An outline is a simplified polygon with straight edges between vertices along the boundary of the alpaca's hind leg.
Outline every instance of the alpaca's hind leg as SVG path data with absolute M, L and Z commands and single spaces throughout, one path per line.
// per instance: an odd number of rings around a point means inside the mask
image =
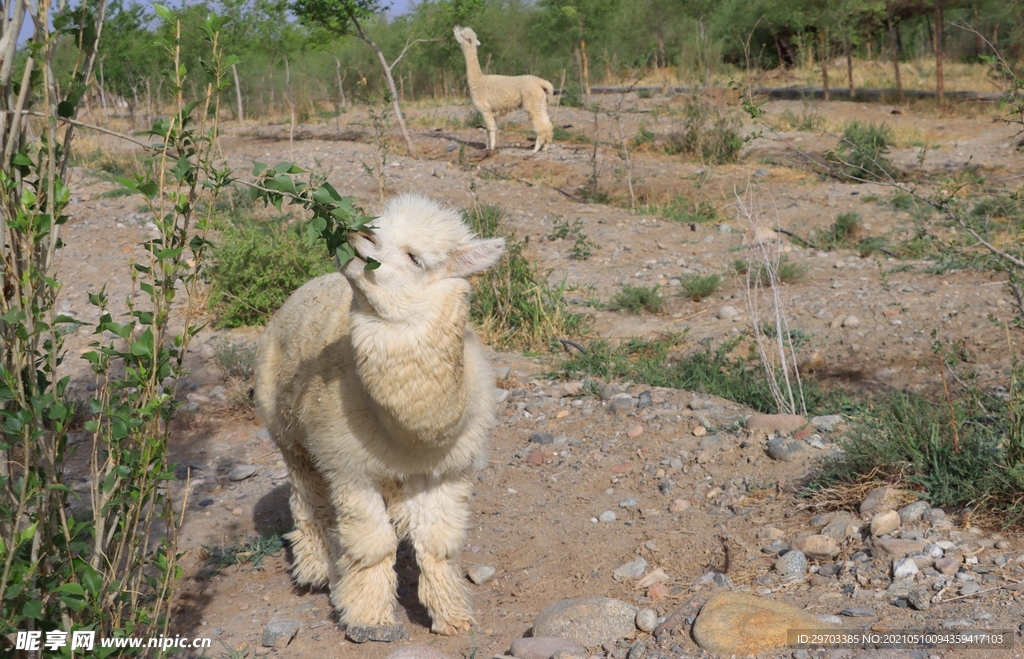
M 469 630 L 473 622 L 466 585 L 456 561 L 460 549 L 465 541 L 470 512 L 469 505 L 472 483 L 467 479 L 447 481 L 420 477 L 404 482 L 401 505 L 391 507 L 399 528 L 406 531 L 411 538 L 420 570 L 418 598 L 426 607 L 433 621 L 432 632 L 449 635 Z
M 292 489 L 289 502 L 296 529 L 283 536 L 292 546 L 293 558 L 292 574 L 298 585 L 323 586 L 329 582 L 329 569 L 330 557 L 327 526 L 333 522 L 334 514 L 325 482 L 305 450 L 299 446 L 282 450 L 289 473 Z
M 497 123 L 494 114 L 490 112 L 481 112 L 487 131 L 487 150 L 496 150 L 496 145 Z
M 333 499 L 337 515 L 338 538 L 341 545 L 341 552 L 331 576 L 331 602 L 340 615 L 342 624 L 386 625 L 394 623 L 397 579 L 394 569 L 398 540 L 384 504 L 380 488 L 368 483 L 346 484 L 335 487 Z

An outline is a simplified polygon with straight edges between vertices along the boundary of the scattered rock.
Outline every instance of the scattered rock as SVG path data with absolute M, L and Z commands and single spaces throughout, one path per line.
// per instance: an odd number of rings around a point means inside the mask
M 840 611 L 839 615 L 850 617 L 873 617 L 877 614 L 874 609 L 865 607 L 851 607 Z
M 925 501 L 916 501 L 900 509 L 899 514 L 902 526 L 912 524 L 920 520 L 925 512 L 930 508 L 929 504 Z
M 958 556 L 946 556 L 945 557 L 937 559 L 934 564 L 934 568 L 942 574 L 946 576 L 952 576 L 956 574 L 963 561 Z
M 554 436 L 550 433 L 543 432 L 539 433 L 535 433 L 531 434 L 528 441 L 534 443 L 543 445 L 552 444 L 554 443 Z
M 821 529 L 822 534 L 830 536 L 837 542 L 842 542 L 860 532 L 861 523 L 845 513 L 835 516 L 826 526 Z
M 712 596 L 702 608 L 693 626 L 693 637 L 701 648 L 724 656 L 735 655 L 744 656 L 788 645 L 788 629 L 827 629 L 833 627 L 797 607 L 773 600 L 763 599 L 740 593 L 723 593 Z
M 662 568 L 657 568 L 641 579 L 637 584 L 637 588 L 646 588 L 657 583 L 669 580 L 669 577 Z
M 631 508 L 635 508 L 638 504 L 637 500 L 631 497 L 624 500 L 619 503 L 619 507 L 628 509 Z
M 643 608 L 638 611 L 635 621 L 638 629 L 648 633 L 653 632 L 658 623 L 658 615 L 654 610 L 647 608 Z
M 627 437 L 634 439 L 638 437 L 643 434 L 643 427 L 638 424 L 634 424 L 627 427 L 626 432 Z
M 702 425 L 697 425 L 692 432 L 693 435 L 697 437 L 704 437 L 707 433 L 707 428 Z
M 1000 540 L 995 543 L 995 548 L 1001 550 L 1006 550 L 1011 548 L 1012 544 L 1007 540 Z
M 899 490 L 888 486 L 884 486 L 870 491 L 861 504 L 859 510 L 862 515 L 866 515 L 874 513 L 878 509 L 894 509 L 896 506 L 901 496 Z
M 916 610 L 923 611 L 930 609 L 931 604 L 928 593 L 924 589 L 918 588 L 913 588 L 908 592 L 907 599 L 911 607 Z
M 429 645 L 420 644 L 416 644 L 401 648 L 389 655 L 386 659 L 452 659 L 449 655 Z
M 960 587 L 959 591 L 961 595 L 970 595 L 975 594 L 982 590 L 982 586 L 975 582 L 969 582 L 964 584 Z
M 844 421 L 842 415 L 827 415 L 825 416 L 819 416 L 811 418 L 810 423 L 813 426 L 818 430 L 822 432 L 831 432 L 838 425 Z
M 616 516 L 614 512 L 609 510 L 610 511 L 604 511 L 599 517 L 599 521 L 608 523 L 616 521 Z
M 894 559 L 899 559 L 912 553 L 922 551 L 925 545 L 923 541 L 897 539 L 891 538 L 883 538 L 875 541 L 875 547 L 881 551 L 887 554 Z
M 625 578 L 638 579 L 642 577 L 647 565 L 647 560 L 641 556 L 617 568 L 613 571 L 613 577 L 619 579 Z
M 683 512 L 687 510 L 691 507 L 691 503 L 686 499 L 676 499 L 670 504 L 669 508 L 669 512 L 674 513 L 678 513 Z
M 892 570 L 893 578 L 898 580 L 910 577 L 917 573 L 919 569 L 913 558 L 907 557 L 894 561 Z
M 578 644 L 565 638 L 546 636 L 526 638 L 519 638 L 511 643 L 510 654 L 518 659 L 550 659 L 557 653 L 568 652 L 575 656 L 587 657 L 587 649 Z
M 286 647 L 297 634 L 302 627 L 302 623 L 296 620 L 288 619 L 277 619 L 269 622 L 265 625 L 262 635 L 262 647 L 282 648 Z
M 843 319 L 842 323 L 842 327 L 858 327 L 861 323 L 860 319 L 854 315 L 848 315 Z
M 400 640 L 406 640 L 410 637 L 404 624 L 398 623 L 391 625 L 349 625 L 346 630 L 346 637 L 353 642 L 358 643 L 364 643 L 368 641 L 383 642 L 392 642 Z
M 836 542 L 832 537 L 822 534 L 816 534 L 799 538 L 792 543 L 792 548 L 801 552 L 808 558 L 815 560 L 827 560 L 839 553 L 840 549 Z
M 510 392 L 506 389 L 496 388 L 495 391 L 495 402 L 500 405 L 506 402 L 510 396 Z
M 248 464 L 246 465 L 238 465 L 229 472 L 229 479 L 232 481 L 242 481 L 256 474 L 257 470 L 257 466 Z
M 644 659 L 647 652 L 647 645 L 642 641 L 636 641 L 631 647 L 626 659 Z
M 721 307 L 717 312 L 716 317 L 723 320 L 730 319 L 734 318 L 740 315 L 740 311 L 734 307 L 726 305 Z
M 892 510 L 886 510 L 875 514 L 871 521 L 870 529 L 873 536 L 877 537 L 888 534 L 900 527 L 900 518 L 898 513 Z
M 618 600 L 605 597 L 589 597 L 586 598 L 563 600 L 547 607 L 538 615 L 533 624 L 533 632 L 535 636 L 555 636 L 567 639 L 586 647 L 596 647 L 602 645 L 607 641 L 615 641 L 626 637 L 636 630 L 635 620 L 638 608 Z
M 759 539 L 776 540 L 784 537 L 785 533 L 781 530 L 774 527 L 769 526 L 763 528 L 757 532 L 756 537 Z
M 775 562 L 775 570 L 784 577 L 802 576 L 805 572 L 807 568 L 807 558 L 801 551 L 795 550 L 791 550 L 786 553 Z
M 804 427 L 808 424 L 807 420 L 801 415 L 789 414 L 753 414 L 746 420 L 746 428 L 750 430 L 762 430 L 770 432 L 776 432 L 784 434 L 791 434 Z
M 787 462 L 795 461 L 806 455 L 807 451 L 806 444 L 798 440 L 785 437 L 779 437 L 768 442 L 767 448 L 767 452 L 770 457 L 775 460 Z
M 288 477 L 288 471 L 286 467 L 281 467 L 273 472 L 271 475 L 271 480 L 282 480 Z
M 483 564 L 477 564 L 471 566 L 467 571 L 468 578 L 475 584 L 479 585 L 488 581 L 494 577 L 496 570 L 494 566 Z

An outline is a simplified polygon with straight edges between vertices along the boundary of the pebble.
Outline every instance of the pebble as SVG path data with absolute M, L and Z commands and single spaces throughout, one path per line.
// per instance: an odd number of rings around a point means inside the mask
M 616 514 L 612 511 L 604 511 L 599 517 L 599 521 L 604 522 L 612 522 L 616 521 Z
M 674 513 L 678 513 L 683 512 L 687 510 L 691 507 L 691 503 L 686 499 L 676 499 L 670 504 L 669 508 L 669 512 Z
M 780 437 L 769 441 L 767 447 L 767 452 L 770 458 L 778 461 L 789 462 L 795 461 L 806 455 L 807 451 L 806 444 L 792 438 Z
M 554 444 L 554 438 L 553 434 L 549 433 L 545 433 L 534 433 L 529 436 L 529 442 L 543 445 Z
M 876 614 L 875 610 L 871 608 L 861 607 L 851 607 L 842 610 L 839 614 L 840 616 L 853 617 L 874 617 Z
M 796 539 L 792 545 L 793 549 L 801 552 L 808 558 L 815 560 L 827 560 L 839 553 L 840 549 L 835 540 L 831 536 L 820 534 L 816 534 Z
M 631 647 L 626 659 L 644 659 L 647 652 L 647 645 L 642 641 L 636 641 Z
M 776 540 L 784 537 L 785 533 L 781 530 L 774 527 L 769 526 L 763 528 L 757 532 L 756 537 L 760 539 Z
M 899 490 L 889 486 L 884 486 L 871 490 L 862 502 L 859 508 L 859 512 L 863 515 L 870 514 L 881 508 L 888 509 L 892 509 L 900 494 Z
M 626 434 L 628 438 L 634 439 L 638 437 L 643 434 L 643 427 L 638 424 L 634 424 L 629 426 L 626 430 Z
M 959 591 L 961 595 L 971 595 L 977 593 L 982 590 L 982 586 L 975 582 L 969 582 L 964 584 L 960 587 Z
M 734 318 L 740 315 L 740 311 L 734 307 L 726 305 L 719 308 L 716 317 L 723 320 L 730 319 Z
M 618 504 L 620 508 L 635 508 L 638 504 L 637 500 L 631 497 L 622 501 Z
M 748 430 L 762 430 L 789 435 L 804 427 L 808 424 L 807 420 L 801 415 L 789 414 L 753 414 L 747 418 L 745 425 Z
M 496 572 L 496 568 L 493 566 L 485 564 L 476 564 L 467 569 L 467 575 L 473 583 L 479 585 L 484 583 L 493 578 Z
M 819 416 L 811 418 L 810 422 L 817 430 L 824 432 L 831 432 L 838 424 L 842 423 L 843 419 L 842 415 L 827 415 L 825 416 Z
M 871 521 L 870 529 L 873 536 L 877 537 L 888 534 L 900 527 L 900 518 L 898 513 L 892 510 L 887 511 L 879 512 L 874 515 Z
M 297 634 L 302 627 L 302 623 L 296 620 L 286 619 L 277 619 L 269 622 L 265 625 L 262 635 L 262 647 L 268 647 L 279 648 L 286 647 Z
M 267 428 L 263 427 L 256 432 L 256 438 L 261 441 L 269 442 L 273 440 Z
M 1010 549 L 1012 545 L 1011 545 L 1010 541 L 1006 540 L 1000 540 L 995 543 L 995 549 L 1005 550 Z
M 861 323 L 860 319 L 854 315 L 849 315 L 843 319 L 842 324 L 843 327 L 858 327 Z
M 657 568 L 650 573 L 638 582 L 636 586 L 639 588 L 645 588 L 660 582 L 668 580 L 669 576 L 665 573 L 663 568 Z
M 577 643 L 564 638 L 548 636 L 520 638 L 511 643 L 510 654 L 518 659 L 550 659 L 557 653 L 563 652 L 571 656 L 578 656 L 587 657 L 587 650 Z
M 807 558 L 801 551 L 795 550 L 791 550 L 786 553 L 776 561 L 775 566 L 776 572 L 785 577 L 802 576 L 805 572 L 807 568 Z
M 643 576 L 648 564 L 646 558 L 639 557 L 631 561 L 616 568 L 613 572 L 613 577 L 619 579 L 625 578 L 638 579 Z
M 241 516 L 244 512 L 244 511 L 241 507 L 237 507 L 233 509 L 232 508 L 231 514 L 237 516 Z
M 692 432 L 693 435 L 697 437 L 702 437 L 707 434 L 707 428 L 702 425 L 698 425 Z
M 643 632 L 652 633 L 658 624 L 658 616 L 656 612 L 649 608 L 643 608 L 637 613 L 635 621 L 637 628 Z
M 924 589 L 918 588 L 913 588 L 908 593 L 907 598 L 910 606 L 916 610 L 923 611 L 928 610 L 931 605 L 930 599 L 928 593 Z
M 913 558 L 907 557 L 894 561 L 892 571 L 894 579 L 903 579 L 912 576 L 917 573 L 919 569 Z
M 533 633 L 536 637 L 545 636 L 555 636 L 567 639 L 586 647 L 598 647 L 609 641 L 616 641 L 635 633 L 637 608 L 619 600 L 605 597 L 590 597 L 577 599 L 562 600 L 547 607 L 538 615 L 533 624 Z
M 288 471 L 286 467 L 283 467 L 278 469 L 271 474 L 271 480 L 282 480 L 288 477 Z
M 423 644 L 414 644 L 399 649 L 389 655 L 386 659 L 452 659 L 449 655 L 432 646 Z
M 608 402 L 608 408 L 613 412 L 627 412 L 637 407 L 638 401 L 628 394 L 622 393 L 613 396 Z
M 504 403 L 508 399 L 510 395 L 509 391 L 504 389 L 496 388 L 495 391 L 495 402 L 500 405 Z
M 903 507 L 899 511 L 899 515 L 902 525 L 908 525 L 914 523 L 920 520 L 925 512 L 929 509 L 930 505 L 925 501 L 917 501 Z
M 946 520 L 946 513 L 940 508 L 930 508 L 922 516 L 924 520 L 934 524 Z
M 955 556 L 945 556 L 945 557 L 937 559 L 934 564 L 934 568 L 942 574 L 946 576 L 951 576 L 956 574 L 962 562 L 960 558 Z
M 257 468 L 255 465 L 247 464 L 237 466 L 229 472 L 229 479 L 232 481 L 241 481 L 251 477 L 256 474 Z
M 373 626 L 365 625 L 348 625 L 345 632 L 346 638 L 355 643 L 364 643 L 368 641 L 383 642 L 391 642 L 409 639 L 409 634 L 404 624 L 397 623 L 390 625 L 377 625 Z

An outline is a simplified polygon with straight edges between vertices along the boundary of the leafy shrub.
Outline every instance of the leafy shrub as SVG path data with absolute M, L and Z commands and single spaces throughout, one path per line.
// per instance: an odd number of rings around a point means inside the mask
M 214 264 L 209 271 L 210 283 L 209 307 L 217 316 L 217 327 L 232 327 L 263 324 L 292 292 L 311 279 L 333 270 L 333 263 L 321 248 L 311 249 L 298 227 L 288 227 L 279 222 L 259 222 L 248 218 L 230 223 L 222 232 L 221 239 L 215 252 Z
M 832 226 L 818 236 L 818 248 L 825 250 L 829 250 L 851 245 L 861 228 L 861 219 L 859 213 L 853 212 L 847 212 L 838 216 Z
M 714 165 L 731 163 L 737 161 L 744 142 L 740 134 L 741 121 L 713 105 L 703 103 L 698 100 L 691 100 L 684 106 L 682 128 L 667 135 L 664 150 L 670 155 L 678 154 L 698 157 L 702 161 Z
M 707 297 L 713 294 L 720 288 L 722 281 L 721 276 L 716 274 L 703 276 L 701 275 L 693 274 L 685 276 L 680 280 L 682 288 L 693 301 L 698 302 Z
M 702 223 L 714 221 L 718 216 L 717 209 L 708 201 L 692 201 L 684 196 L 680 195 L 661 205 L 648 205 L 639 209 L 638 213 L 657 215 L 683 223 Z
M 621 290 L 613 297 L 611 308 L 615 310 L 621 310 L 631 314 L 637 315 L 645 311 L 649 313 L 658 313 L 664 309 L 664 300 L 658 290 L 660 286 L 646 287 L 627 285 L 622 286 Z
M 465 128 L 487 128 L 482 114 L 479 110 L 475 109 L 467 116 L 465 123 Z
M 574 243 L 570 249 L 570 257 L 576 260 L 585 260 L 593 255 L 593 251 L 600 248 L 599 244 L 589 240 L 582 230 L 583 225 L 582 220 L 577 218 L 571 225 L 559 215 L 556 215 L 552 231 L 548 236 L 549 240 L 573 239 Z
M 246 381 L 251 380 L 255 372 L 257 353 L 257 348 L 254 344 L 242 342 L 237 343 L 225 340 L 220 340 L 213 347 L 215 360 L 220 371 L 227 377 L 240 378 Z
M 647 128 L 645 125 L 641 124 L 636 135 L 632 140 L 632 147 L 635 149 L 645 146 L 652 145 L 655 141 L 656 136 L 654 132 Z
M 738 258 L 733 264 L 734 271 L 741 276 L 746 276 L 750 274 L 751 280 L 756 281 L 763 286 L 770 285 L 770 272 L 763 262 L 757 261 L 752 263 Z M 781 283 L 793 283 L 802 279 L 807 274 L 807 266 L 797 263 L 790 262 L 784 255 L 775 267 L 775 273 L 777 280 Z
M 577 108 L 584 106 L 586 98 L 583 88 L 576 83 L 569 83 L 562 91 L 559 103 L 563 106 Z
M 638 98 L 645 99 L 649 99 L 652 97 L 652 93 L 650 89 L 645 88 L 641 88 L 637 90 L 637 94 Z
M 485 341 L 498 349 L 520 349 L 545 347 L 556 337 L 569 338 L 578 336 L 586 330 L 587 318 L 583 315 L 570 312 L 563 296 L 565 283 L 552 288 L 525 254 L 525 244 L 500 225 L 506 211 L 497 206 L 490 205 L 462 213 L 464 218 L 477 234 L 483 237 L 506 237 L 506 251 L 499 265 L 475 277 L 470 311 L 472 320 L 478 325 Z
M 892 164 L 886 157 L 893 142 L 892 130 L 884 124 L 864 123 L 855 121 L 848 124 L 838 145 L 832 150 L 825 154 L 827 160 L 840 167 L 847 176 L 857 179 L 872 180 L 887 179 L 894 171 Z

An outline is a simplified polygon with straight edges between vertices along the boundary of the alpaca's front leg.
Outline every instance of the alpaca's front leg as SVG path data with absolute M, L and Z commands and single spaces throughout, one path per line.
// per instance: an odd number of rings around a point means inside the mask
M 487 150 L 496 150 L 496 145 L 497 123 L 494 114 L 490 112 L 481 112 L 487 131 Z
M 441 634 L 450 635 L 469 630 L 473 622 L 467 588 L 456 560 L 459 552 L 465 541 L 470 512 L 469 506 L 472 483 L 467 477 L 449 481 L 420 477 L 404 482 L 399 524 L 406 529 L 412 540 L 420 570 L 419 599 L 426 607 L 433 621 L 432 631 Z
M 389 518 L 379 487 L 369 483 L 336 485 L 333 496 L 337 517 L 337 531 L 342 548 L 331 576 L 331 603 L 339 613 L 342 624 L 387 625 L 395 623 L 394 608 L 396 597 L 397 577 L 394 569 L 398 540 Z

